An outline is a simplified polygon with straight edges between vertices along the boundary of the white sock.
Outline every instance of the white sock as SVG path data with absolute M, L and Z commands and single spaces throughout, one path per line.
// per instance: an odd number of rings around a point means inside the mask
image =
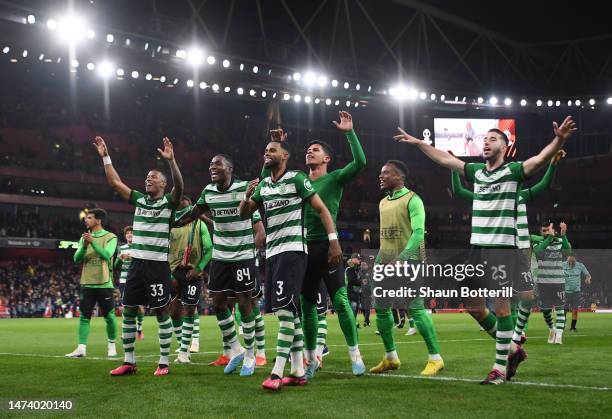
M 386 352 L 386 358 L 390 360 L 394 360 L 398 359 L 398 355 L 396 351 L 397 350 L 392 350 L 394 351 Z
M 237 339 L 230 343 L 230 347 L 231 355 L 233 356 L 241 353 L 245 351 L 245 350 L 241 345 Z
M 276 358 L 274 366 L 272 370 L 272 374 L 277 376 L 281 378 L 283 377 L 284 370 L 287 360 L 284 356 L 276 356 Z
M 77 350 L 80 352 L 85 353 L 86 351 L 86 345 L 84 344 L 78 344 Z
M 357 345 L 353 346 L 349 346 L 348 348 L 349 356 L 352 362 L 357 362 L 361 356 L 359 349 Z
M 303 360 L 303 351 L 290 351 L 291 365 L 291 372 L 293 376 L 300 377 L 305 374 Z
M 442 356 L 441 358 L 440 354 L 429 354 L 429 361 L 438 361 L 442 360 Z
M 317 345 L 316 352 L 316 356 L 321 357 L 324 349 L 324 345 Z
M 317 355 L 317 351 L 316 349 L 314 350 L 305 350 L 305 353 L 306 357 L 308 360 L 309 361 L 315 360 Z
M 160 356 L 158 364 L 161 365 L 169 365 L 169 360 L 168 356 Z
M 131 352 L 125 352 L 124 355 L 124 362 L 132 364 L 135 364 L 135 352 L 133 351 Z
M 259 357 L 263 357 L 265 358 L 266 356 L 265 349 L 261 349 L 259 347 L 256 351 L 256 356 Z

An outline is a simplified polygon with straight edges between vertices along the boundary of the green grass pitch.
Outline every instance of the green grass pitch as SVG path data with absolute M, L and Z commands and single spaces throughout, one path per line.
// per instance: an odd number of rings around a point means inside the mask
M 404 336 L 406 329 L 394 329 L 402 365 L 400 370 L 380 376 L 352 377 L 345 344 L 335 315 L 328 316 L 330 355 L 324 358 L 324 367 L 306 387 L 286 388 L 274 394 L 262 390 L 260 384 L 270 372 L 278 324 L 274 315 L 265 316 L 268 366 L 258 368 L 254 376 L 243 378 L 236 373 L 227 377 L 220 368 L 205 365 L 221 353 L 220 333 L 212 316 L 202 317 L 200 344 L 201 353 L 192 355 L 192 365 L 172 365 L 170 376 L 153 377 L 158 354 L 157 323 L 154 317 L 145 317 L 145 340 L 136 345 L 138 373 L 132 376 L 111 377 L 108 371 L 121 363 L 122 352 L 118 341 L 119 359 L 106 359 L 105 326 L 101 318 L 93 319 L 87 359 L 65 359 L 62 355 L 76 348 L 78 319 L 24 319 L 0 321 L 0 417 L 28 417 L 34 415 L 60 417 L 260 417 L 271 418 L 312 417 L 349 418 L 374 417 L 471 417 L 609 417 L 612 404 L 612 314 L 580 314 L 577 333 L 565 332 L 563 346 L 546 344 L 547 330 L 541 314 L 535 313 L 531 316 L 526 347 L 530 357 L 521 366 L 514 382 L 499 386 L 482 386 L 477 383 L 488 373 L 494 359 L 494 342 L 467 314 L 434 314 L 434 318 L 446 367 L 435 379 L 428 379 L 418 376 L 426 361 L 426 348 L 419 335 Z M 8 412 L 8 400 L 23 400 L 71 399 L 75 408 L 70 412 Z M 368 368 L 376 364 L 383 355 L 382 344 L 373 327 L 360 329 L 361 352 Z

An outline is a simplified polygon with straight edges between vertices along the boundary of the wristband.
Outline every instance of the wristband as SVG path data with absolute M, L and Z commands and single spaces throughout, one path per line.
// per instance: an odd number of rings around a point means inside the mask
M 338 238 L 338 237 L 336 233 L 331 233 L 329 234 L 328 235 L 328 240 L 331 241 L 336 240 L 337 242 Z
M 112 165 L 112 163 L 111 159 L 109 155 L 107 155 L 102 158 L 104 166 L 105 165 Z

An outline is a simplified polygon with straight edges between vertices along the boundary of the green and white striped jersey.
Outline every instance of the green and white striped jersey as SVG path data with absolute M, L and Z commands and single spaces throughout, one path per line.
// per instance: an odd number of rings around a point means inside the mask
M 517 247 L 520 249 L 527 249 L 531 248 L 531 245 L 528 228 L 528 221 L 526 200 L 521 192 L 519 194 L 517 209 L 516 227 L 517 231 Z
M 485 163 L 465 163 L 465 178 L 474 183 L 474 195 L 472 212 L 471 245 L 487 247 L 517 247 L 517 208 L 519 192 L 524 176 L 522 163 L 516 162 L 510 162 L 503 165 L 491 172 L 487 171 Z
M 264 206 L 267 223 L 266 230 L 266 258 L 288 251 L 295 251 L 307 253 L 306 236 L 306 230 L 304 226 L 304 205 L 309 198 L 316 193 L 306 174 L 300 171 L 286 171 L 275 183 L 269 175 L 260 182 L 252 197 L 254 201 Z
M 565 284 L 565 274 L 563 269 L 564 255 L 562 250 L 563 240 L 559 237 L 554 237 L 550 243 L 542 253 L 535 253 L 538 265 L 538 272 L 536 278 L 536 283 L 555 284 Z M 534 247 L 542 242 L 534 241 Z
M 204 188 L 196 204 L 211 209 L 214 228 L 213 235 L 213 248 L 212 259 L 219 261 L 240 261 L 254 258 L 256 252 L 254 240 L 253 224 L 262 219 L 258 211 L 253 214 L 252 219 L 241 220 L 238 209 L 240 201 L 245 198 L 248 182 L 237 179 L 234 179 L 227 191 L 220 191 L 215 183 L 211 183 Z
M 126 283 L 127 278 L 127 274 L 131 263 L 131 259 L 127 259 L 121 260 L 120 258 L 119 262 L 121 266 L 119 281 L 119 283 Z M 119 258 L 122 254 L 126 254 L 131 257 L 130 244 L 126 243 L 119 247 L 119 251 L 117 257 Z
M 170 227 L 173 212 L 176 208 L 176 204 L 172 202 L 171 194 L 167 194 L 156 200 L 152 200 L 147 195 L 135 190 L 132 190 L 129 201 L 131 204 L 136 206 L 134 215 L 133 230 L 133 239 L 131 247 L 132 258 L 156 261 L 168 261 Z

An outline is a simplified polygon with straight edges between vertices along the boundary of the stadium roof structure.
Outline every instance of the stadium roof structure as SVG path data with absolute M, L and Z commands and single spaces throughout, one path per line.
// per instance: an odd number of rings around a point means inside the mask
M 0 0 L 0 37 L 23 44 L 30 38 L 37 43 L 50 42 L 29 30 L 5 22 L 26 23 L 26 15 L 33 14 L 40 25 L 70 8 L 88 18 L 96 32 L 114 34 L 113 41 L 98 53 L 112 53 L 117 57 L 127 53 L 109 49 L 112 45 L 138 49 L 140 54 L 131 53 L 130 60 L 139 60 L 142 66 L 154 59 L 159 64 L 171 64 L 177 51 L 196 45 L 208 54 L 235 62 L 242 62 L 270 73 L 285 70 L 281 79 L 298 71 L 302 76 L 312 71 L 326 83 L 333 78 L 350 84 L 377 85 L 377 90 L 384 90 L 395 83 L 404 82 L 434 91 L 448 91 L 458 95 L 486 95 L 494 93 L 519 96 L 588 95 L 608 95 L 612 87 L 612 34 L 605 2 L 498 2 L 435 0 L 426 2 L 418 0 L 316 0 L 308 1 L 274 0 L 133 0 L 51 2 L 40 0 L 13 1 Z M 163 46 L 156 56 L 153 44 Z M 141 46 L 149 43 L 152 48 L 145 50 Z

